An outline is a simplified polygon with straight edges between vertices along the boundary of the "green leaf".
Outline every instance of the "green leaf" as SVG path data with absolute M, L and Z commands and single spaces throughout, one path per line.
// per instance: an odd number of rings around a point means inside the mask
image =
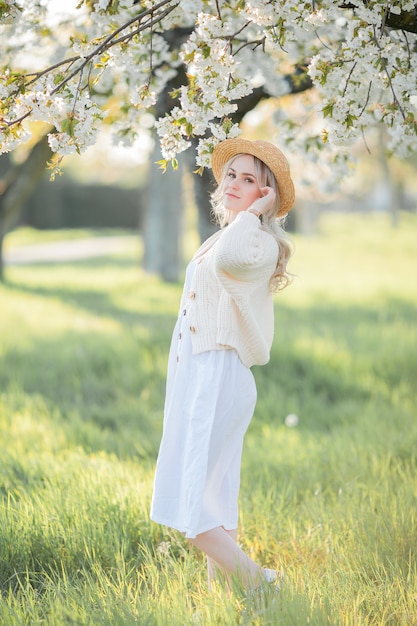
M 324 117 L 332 117 L 333 115 L 334 102 L 329 102 L 322 108 L 322 112 Z
M 211 47 L 206 44 L 202 47 L 202 50 L 203 58 L 206 59 L 210 57 L 211 49 Z
M 345 119 L 345 124 L 347 128 L 349 128 L 353 126 L 355 120 L 357 120 L 357 116 L 353 115 L 348 113 Z
M 168 164 L 168 160 L 164 159 L 157 161 L 156 163 L 162 171 L 164 173 L 166 172 Z

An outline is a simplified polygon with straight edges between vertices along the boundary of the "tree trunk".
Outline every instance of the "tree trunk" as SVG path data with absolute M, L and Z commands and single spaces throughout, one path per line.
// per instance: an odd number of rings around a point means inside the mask
M 198 213 L 198 231 L 201 243 L 204 241 L 218 229 L 218 225 L 213 220 L 210 196 L 215 187 L 214 179 L 210 169 L 205 168 L 202 175 L 192 174 L 193 180 L 194 195 Z
M 33 192 L 45 172 L 45 167 L 48 160 L 53 156 L 45 134 L 34 146 L 25 161 L 18 165 L 12 167 L 7 173 L 1 182 L 0 189 L 0 280 L 4 280 L 3 244 L 5 236 L 15 225 L 18 221 L 21 209 L 23 205 Z
M 0 215 L 0 281 L 3 282 L 4 280 L 4 265 L 3 252 L 4 232 L 3 221 Z
M 192 184 L 192 190 L 197 211 L 197 227 L 200 241 L 203 242 L 218 229 L 218 224 L 214 222 L 211 203 L 211 195 L 217 186 L 211 169 L 204 167 L 202 175 L 193 173 L 197 166 L 195 160 L 195 156 L 197 152 L 198 138 L 191 139 L 192 147 L 184 153 L 187 168 L 190 173 Z
M 179 168 L 176 172 L 169 165 L 165 173 L 160 172 L 155 162 L 162 158 L 158 142 L 156 139 L 150 167 L 150 177 L 148 191 L 148 198 L 145 215 L 144 232 L 145 249 L 144 260 L 144 267 L 147 271 L 158 274 L 166 281 L 173 282 L 178 280 L 182 266 L 182 248 L 181 241 L 184 206 L 181 170 L 181 158 Z
M 381 208 L 387 210 L 390 214 L 392 226 L 396 228 L 399 222 L 398 215 L 398 203 L 396 202 L 397 198 L 395 194 L 395 184 L 392 178 L 391 170 L 386 151 L 386 134 L 383 127 L 381 125 L 378 135 L 378 157 L 381 170 L 381 185 L 384 191 L 384 195 Z

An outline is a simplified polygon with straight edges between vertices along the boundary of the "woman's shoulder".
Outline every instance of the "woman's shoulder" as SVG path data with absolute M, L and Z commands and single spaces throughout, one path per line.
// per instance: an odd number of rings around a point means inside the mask
M 223 229 L 217 231 L 207 239 L 203 242 L 194 254 L 192 258 L 193 261 L 197 259 L 201 256 L 208 252 L 217 241 L 222 234 L 223 233 Z

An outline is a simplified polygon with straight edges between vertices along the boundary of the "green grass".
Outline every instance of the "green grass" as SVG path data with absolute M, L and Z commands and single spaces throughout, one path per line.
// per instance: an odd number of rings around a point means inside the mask
M 0 624 L 57 625 L 65 624 L 146 625 L 297 625 L 386 626 L 417 624 L 417 399 L 417 289 L 416 216 L 402 215 L 399 229 L 393 230 L 385 216 L 327 216 L 323 217 L 319 234 L 307 238 L 295 237 L 297 250 L 291 268 L 298 275 L 294 285 L 276 298 L 276 337 L 269 365 L 254 369 L 258 387 L 258 405 L 246 440 L 242 471 L 240 541 L 248 552 L 265 565 L 285 570 L 285 586 L 276 601 L 245 603 L 239 594 L 230 598 L 221 590 L 207 593 L 204 560 L 176 534 L 148 521 L 154 464 L 161 432 L 167 354 L 182 285 L 168 285 L 142 272 L 132 249 L 111 258 L 56 265 L 8 267 L 6 284 L 0 287 Z M 35 233 L 13 234 L 15 245 L 37 242 Z M 298 415 L 297 427 L 285 425 L 287 414 Z

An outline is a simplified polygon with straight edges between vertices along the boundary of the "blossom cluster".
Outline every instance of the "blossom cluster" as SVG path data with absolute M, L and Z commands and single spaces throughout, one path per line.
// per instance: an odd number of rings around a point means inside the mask
M 11 23 L 18 17 L 20 9 L 19 5 L 13 0 L 1 0 L 0 5 L 0 18 L 3 23 Z
M 47 8 L 41 11 L 36 0 L 1 0 L 0 5 L 0 58 L 5 61 L 0 70 L 0 153 L 10 151 L 29 137 L 29 120 L 44 122 L 53 126 L 49 139 L 50 147 L 60 155 L 84 150 L 94 142 L 102 124 L 111 124 L 116 134 L 125 142 L 135 138 L 145 113 L 163 112 L 155 122 L 164 159 L 168 161 L 190 146 L 191 138 L 198 138 L 197 165 L 208 166 L 215 145 L 227 137 L 237 136 L 241 130 L 232 118 L 241 101 L 256 88 L 262 88 L 265 96 L 278 98 L 292 92 L 288 76 L 305 67 L 314 89 L 318 117 L 314 125 L 300 124 L 294 119 L 277 115 L 280 137 L 314 155 L 322 152 L 341 162 L 343 149 L 350 146 L 370 128 L 382 123 L 387 128 L 390 150 L 402 157 L 417 149 L 417 71 L 416 34 L 388 27 L 388 15 L 415 10 L 413 0 L 401 0 L 393 5 L 383 0 L 352 0 L 347 6 L 326 0 L 316 3 L 298 0 L 233 0 L 223 3 L 212 0 L 143 0 L 139 5 L 130 0 L 96 0 L 92 3 L 80 2 L 73 20 L 51 30 Z M 45 64 L 41 69 L 33 62 L 40 47 Z M 25 54 L 19 57 L 13 53 L 24 45 Z M 171 104 L 165 108 L 160 104 L 166 100 Z

